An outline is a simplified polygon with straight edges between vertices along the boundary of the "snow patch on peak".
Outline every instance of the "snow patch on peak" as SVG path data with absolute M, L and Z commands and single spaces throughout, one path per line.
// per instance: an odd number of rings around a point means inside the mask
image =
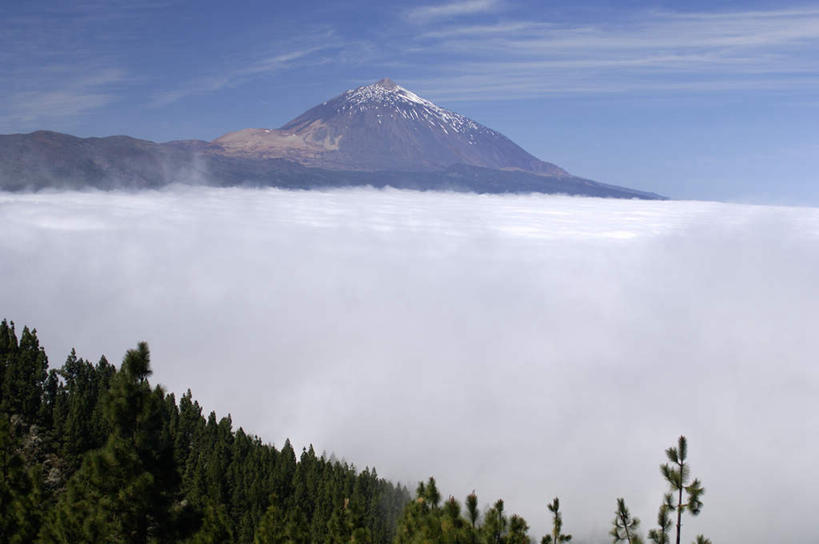
M 385 78 L 375 83 L 346 91 L 342 96 L 337 108 L 338 113 L 363 112 L 372 109 L 390 109 L 392 118 L 397 114 L 406 119 L 423 122 L 432 127 L 440 128 L 445 133 L 453 132 L 464 134 L 471 140 L 478 134 L 496 136 L 495 132 L 479 124 L 464 116 L 440 107 L 430 101 L 419 96 L 388 78 Z

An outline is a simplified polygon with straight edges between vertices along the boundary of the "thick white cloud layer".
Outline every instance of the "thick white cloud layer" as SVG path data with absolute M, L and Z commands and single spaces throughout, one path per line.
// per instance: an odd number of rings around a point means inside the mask
M 36 326 L 55 365 L 74 347 L 89 360 L 104 353 L 117 363 L 125 350 L 144 338 L 152 348 L 156 381 L 179 394 L 189 387 L 204 406 L 279 445 L 285 437 L 378 469 L 382 475 L 409 483 L 435 474 L 443 492 L 462 497 L 474 488 L 484 504 L 503 496 L 510 511 L 522 513 L 540 536 L 548 524 L 547 499 L 560 495 L 567 529 L 587 541 L 603 543 L 617 497 L 623 496 L 649 529 L 664 489 L 657 467 L 679 434 L 688 435 L 693 472 L 707 488 L 702 516 L 683 522 L 686 542 L 702 531 L 716 542 L 805 542 L 814 538 L 819 442 L 819 209 L 758 207 L 698 202 L 649 202 L 542 196 L 493 196 L 366 190 L 319 192 L 192 188 L 134 194 L 110 193 L 0 194 L 0 311 L 5 317 Z

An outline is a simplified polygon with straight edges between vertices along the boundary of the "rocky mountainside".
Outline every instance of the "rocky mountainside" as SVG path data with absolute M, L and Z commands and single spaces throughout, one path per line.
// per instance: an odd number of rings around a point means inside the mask
M 565 170 L 535 158 L 501 134 L 457 113 L 442 108 L 387 79 L 382 79 L 376 83 L 350 90 L 309 110 L 278 129 L 248 129 L 228 134 L 215 140 L 213 144 L 221 146 L 227 154 L 258 157 L 292 159 L 306 165 L 330 168 L 362 170 L 441 170 L 459 164 L 496 169 L 514 169 L 554 176 L 570 176 Z
M 373 84 L 350 90 L 305 112 L 279 129 L 245 129 L 227 134 L 210 142 L 195 140 L 158 143 L 121 136 L 85 139 L 48 131 L 0 136 L 0 190 L 36 190 L 46 188 L 154 188 L 173 183 L 204 184 L 222 186 L 244 185 L 301 188 L 367 185 L 430 190 L 451 190 L 495 193 L 516 192 L 535 192 L 630 198 L 663 198 L 655 194 L 599 183 L 574 176 L 555 165 L 535 158 L 501 134 L 459 114 L 444 109 L 385 78 Z

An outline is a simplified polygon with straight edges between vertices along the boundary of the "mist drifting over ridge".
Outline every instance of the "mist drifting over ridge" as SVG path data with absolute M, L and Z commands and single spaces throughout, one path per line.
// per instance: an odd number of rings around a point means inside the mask
M 483 504 L 503 496 L 509 511 L 522 513 L 539 536 L 547 524 L 546 500 L 559 494 L 567 528 L 583 541 L 602 542 L 618 496 L 625 497 L 646 528 L 651 527 L 664 488 L 656 466 L 679 433 L 688 435 L 693 472 L 706 486 L 704 513 L 683 526 L 688 539 L 703 531 L 716 542 L 805 542 L 814 537 L 812 482 L 819 478 L 814 460 L 819 442 L 817 347 L 815 325 L 819 320 L 819 210 L 689 202 L 622 201 L 545 196 L 494 196 L 385 190 L 300 191 L 186 188 L 135 194 L 116 193 L 0 194 L 0 216 L 7 231 L 0 241 L 0 306 L 3 316 L 37 327 L 54 365 L 74 346 L 87 359 L 105 353 L 113 362 L 142 338 L 151 344 L 156 380 L 180 395 L 189 385 L 208 410 L 232 414 L 234 423 L 279 444 L 287 437 L 377 468 L 385 477 L 410 482 L 435 474 L 443 491 L 461 498 L 474 488 Z

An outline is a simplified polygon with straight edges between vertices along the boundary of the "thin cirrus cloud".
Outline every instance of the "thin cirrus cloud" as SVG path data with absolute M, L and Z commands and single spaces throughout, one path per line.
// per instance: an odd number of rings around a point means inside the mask
M 73 65 L 50 65 L 38 71 L 37 77 L 33 80 L 23 80 L 20 84 L 16 85 L 17 89 L 9 93 L 0 109 L 0 130 L 5 126 L 16 128 L 40 128 L 48 123 L 63 121 L 78 117 L 118 100 L 118 92 L 128 79 L 126 74 L 121 70 L 113 68 L 102 68 L 95 66 L 80 67 Z
M 479 45 L 484 49 L 507 51 L 527 51 L 534 56 L 552 50 L 570 52 L 576 50 L 605 49 L 640 49 L 670 47 L 675 48 L 701 48 L 725 46 L 749 47 L 758 46 L 769 46 L 815 42 L 819 36 L 819 10 L 805 9 L 755 12 L 697 13 L 661 12 L 638 14 L 616 24 L 588 22 L 570 23 L 527 21 L 505 21 L 494 24 L 446 25 L 423 33 L 420 37 L 439 40 L 453 47 Z
M 792 93 L 804 96 L 815 88 L 817 53 L 819 49 L 819 9 L 809 7 L 760 10 L 701 12 L 633 10 L 618 13 L 613 21 L 598 15 L 579 17 L 530 9 L 524 16 L 516 3 L 491 0 L 463 0 L 406 8 L 362 29 L 358 24 L 322 15 L 309 29 L 285 29 L 277 34 L 278 45 L 257 42 L 261 38 L 224 39 L 209 62 L 152 67 L 142 63 L 144 31 L 155 17 L 168 17 L 165 9 L 148 4 L 138 9 L 74 10 L 17 15 L 0 23 L 0 85 L 7 99 L 0 107 L 0 128 L 17 129 L 85 115 L 119 100 L 131 107 L 161 108 L 194 96 L 210 95 L 222 99 L 228 91 L 275 74 L 296 74 L 300 68 L 332 64 L 328 85 L 354 84 L 373 74 L 393 73 L 403 83 L 436 100 L 510 100 L 558 94 L 605 94 L 746 91 Z M 166 59 L 190 57 L 174 36 L 160 36 L 157 52 L 173 47 Z M 107 81 L 85 82 L 73 74 L 114 73 L 120 73 Z M 51 69 L 56 66 L 73 67 L 67 75 Z
M 214 93 L 224 89 L 239 86 L 259 76 L 267 75 L 307 64 L 319 64 L 327 61 L 322 57 L 317 57 L 316 54 L 330 50 L 338 46 L 331 43 L 325 43 L 320 46 L 297 49 L 252 61 L 240 68 L 235 68 L 221 74 L 197 79 L 177 88 L 156 93 L 149 103 L 149 107 L 158 108 L 167 106 L 187 97 Z M 326 42 L 326 40 L 315 40 L 321 42 Z
M 523 97 L 556 92 L 611 92 L 701 89 L 705 91 L 734 90 L 803 90 L 814 82 L 817 45 L 819 41 L 819 9 L 804 9 L 710 13 L 650 12 L 613 23 L 582 22 L 502 21 L 492 24 L 439 24 L 419 36 L 417 45 L 419 53 L 446 52 L 449 74 L 418 79 L 417 83 L 430 93 L 451 100 L 466 99 Z M 503 82 L 502 90 L 497 88 L 497 82 Z
M 130 89 L 139 85 L 142 75 L 130 67 L 122 52 L 130 44 L 144 44 L 142 35 L 155 5 L 142 2 L 85 2 L 57 5 L 18 4 L 14 13 L 0 19 L 0 86 L 4 99 L 0 104 L 0 132 L 29 130 L 43 128 L 67 128 L 87 116 L 123 99 Z
M 420 6 L 410 9 L 405 14 L 408 21 L 415 23 L 426 23 L 441 19 L 449 19 L 455 17 L 485 13 L 495 11 L 501 7 L 501 3 L 496 0 L 462 0 L 440 4 Z

